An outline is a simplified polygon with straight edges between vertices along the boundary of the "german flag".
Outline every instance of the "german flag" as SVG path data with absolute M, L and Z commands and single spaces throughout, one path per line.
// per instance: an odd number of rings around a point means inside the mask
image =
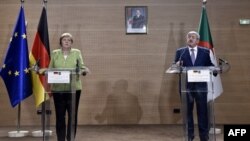
M 48 68 L 50 60 L 50 55 L 49 38 L 48 31 L 47 16 L 45 7 L 43 7 L 39 23 L 37 33 L 36 33 L 33 45 L 32 50 L 29 57 L 30 63 L 31 66 L 38 65 L 39 68 Z M 45 93 L 46 92 L 45 87 L 46 89 L 45 77 L 44 75 L 40 75 L 34 71 L 32 73 L 32 79 L 33 95 L 34 93 L 36 107 L 37 107 L 42 103 L 50 97 L 48 96 L 47 95 L 45 99 Z

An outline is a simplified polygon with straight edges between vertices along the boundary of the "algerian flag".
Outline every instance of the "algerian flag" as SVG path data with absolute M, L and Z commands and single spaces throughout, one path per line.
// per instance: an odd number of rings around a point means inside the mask
M 213 45 L 212 37 L 210 31 L 209 24 L 206 11 L 205 5 L 203 5 L 202 12 L 200 20 L 199 29 L 200 39 L 199 46 L 205 47 L 210 49 L 210 56 L 211 60 L 215 66 L 218 66 L 216 59 L 215 51 Z M 220 75 L 219 74 L 215 77 L 214 75 L 212 79 L 213 81 L 213 87 L 211 83 L 209 83 L 208 88 L 209 93 L 208 94 L 208 102 L 216 98 L 221 95 L 223 91 Z M 212 86 L 214 90 L 213 92 L 212 90 Z

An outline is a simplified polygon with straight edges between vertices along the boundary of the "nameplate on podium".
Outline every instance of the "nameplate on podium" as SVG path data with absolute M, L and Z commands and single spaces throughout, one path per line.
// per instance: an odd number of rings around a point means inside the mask
M 48 83 L 52 84 L 53 83 L 70 83 L 70 71 L 49 71 L 48 74 Z
M 208 70 L 191 70 L 193 69 L 189 70 L 188 69 L 187 74 L 188 82 L 210 82 L 210 71 Z

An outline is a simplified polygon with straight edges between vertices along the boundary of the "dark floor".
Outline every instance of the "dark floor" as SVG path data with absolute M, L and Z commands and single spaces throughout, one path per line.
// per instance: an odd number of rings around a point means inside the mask
M 105 125 L 89 125 L 85 126 L 79 126 L 78 129 L 75 141 L 184 141 L 183 133 L 183 129 L 182 126 L 178 125 L 122 125 L 113 126 L 109 125 L 105 126 Z M 29 132 L 28 136 L 24 137 L 8 137 L 8 132 L 10 131 L 14 131 L 17 129 L 14 127 L 0 127 L 0 141 L 43 141 L 43 138 L 39 137 L 35 137 L 31 136 L 32 131 L 41 130 L 37 127 L 21 127 L 21 131 L 22 130 L 30 131 Z M 49 141 L 56 141 L 55 129 L 52 127 L 53 134 L 52 135 L 48 140 Z M 223 134 L 217 134 L 216 137 L 216 141 L 223 141 Z M 195 141 L 199 141 L 198 136 L 196 136 Z M 217 126 L 222 129 L 222 126 Z

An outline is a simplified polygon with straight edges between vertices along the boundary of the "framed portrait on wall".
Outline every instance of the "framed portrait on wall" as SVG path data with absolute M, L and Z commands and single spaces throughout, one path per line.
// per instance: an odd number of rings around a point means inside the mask
M 147 7 L 145 6 L 125 6 L 125 16 L 126 34 L 147 34 L 147 24 L 148 14 Z

